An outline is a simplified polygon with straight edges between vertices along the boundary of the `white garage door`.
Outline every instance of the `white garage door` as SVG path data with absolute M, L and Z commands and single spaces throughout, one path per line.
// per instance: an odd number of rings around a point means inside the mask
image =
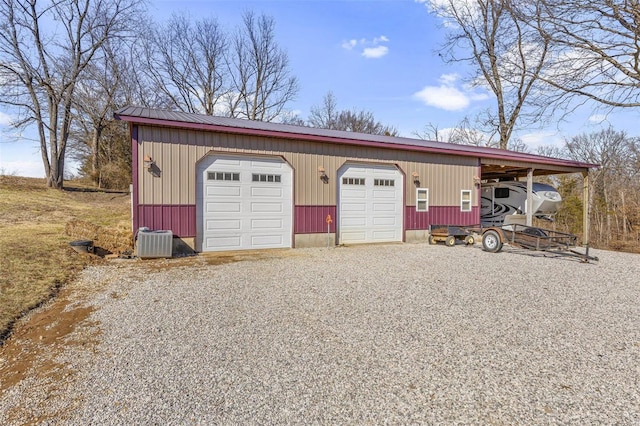
M 256 157 L 210 155 L 200 162 L 197 172 L 199 190 L 196 202 L 198 241 L 201 252 L 212 251 L 291 247 L 293 199 L 291 167 L 281 159 Z
M 339 198 L 339 243 L 364 243 L 402 241 L 403 219 L 403 175 L 398 169 L 392 166 L 354 165 L 344 165 L 338 172 Z

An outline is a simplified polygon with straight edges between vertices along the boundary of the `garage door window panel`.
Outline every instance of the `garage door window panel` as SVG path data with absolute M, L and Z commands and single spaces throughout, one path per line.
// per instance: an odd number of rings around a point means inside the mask
M 359 178 L 343 177 L 342 181 L 343 185 L 353 185 L 364 186 L 365 184 L 365 178 Z
M 224 181 L 240 181 L 240 173 L 219 172 L 215 172 L 211 171 L 212 172 L 207 172 L 207 180 Z
M 252 181 L 255 182 L 280 183 L 281 183 L 281 175 L 269 174 L 252 174 Z
M 374 179 L 374 186 L 384 186 L 391 187 L 395 186 L 395 180 L 391 179 Z

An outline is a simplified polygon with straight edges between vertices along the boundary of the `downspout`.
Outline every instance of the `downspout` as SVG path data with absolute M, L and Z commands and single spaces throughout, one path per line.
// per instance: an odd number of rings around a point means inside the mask
M 130 122 L 130 129 L 132 149 L 132 228 L 134 235 L 139 226 L 139 210 L 138 206 L 139 200 L 139 177 L 138 154 L 138 125 L 132 124 Z
M 586 248 L 586 252 L 588 256 L 589 244 L 589 233 L 590 229 L 589 210 L 590 201 L 589 198 L 589 173 L 587 169 L 586 171 L 582 172 L 583 182 L 583 243 Z
M 526 226 L 532 226 L 533 224 L 532 220 L 533 216 L 533 200 L 532 196 L 533 188 L 532 190 L 533 184 L 533 168 L 529 168 L 527 172 L 527 188 L 526 211 Z

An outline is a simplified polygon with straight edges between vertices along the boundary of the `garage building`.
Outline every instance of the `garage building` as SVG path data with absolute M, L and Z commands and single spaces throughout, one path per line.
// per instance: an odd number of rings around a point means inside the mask
M 198 252 L 248 249 L 327 246 L 327 230 L 330 244 L 426 241 L 430 224 L 472 225 L 480 223 L 480 183 L 482 179 L 519 178 L 561 173 L 582 173 L 587 187 L 587 170 L 594 165 L 489 148 L 458 145 L 423 140 L 338 131 L 127 106 L 115 113 L 116 118 L 129 122 L 132 144 L 133 198 L 133 229 L 169 230 L 185 244 Z

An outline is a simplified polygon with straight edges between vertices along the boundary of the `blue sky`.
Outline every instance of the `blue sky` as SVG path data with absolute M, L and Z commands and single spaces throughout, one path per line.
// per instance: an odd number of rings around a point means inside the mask
M 412 137 L 413 132 L 421 130 L 430 122 L 442 129 L 454 126 L 466 115 L 470 116 L 492 105 L 493 98 L 479 89 L 467 90 L 463 80 L 466 75 L 464 65 L 445 65 L 436 53 L 444 34 L 439 19 L 430 14 L 426 6 L 413 0 L 343 1 L 320 0 L 204 1 L 184 1 L 150 0 L 150 14 L 157 20 L 166 20 L 174 11 L 187 12 L 194 18 L 214 16 L 226 27 L 231 29 L 239 23 L 242 11 L 249 10 L 274 16 L 276 24 L 276 34 L 279 43 L 289 54 L 291 72 L 299 79 L 300 93 L 289 108 L 306 118 L 312 106 L 320 104 L 327 91 L 333 92 L 341 109 L 370 110 L 380 122 L 397 127 L 402 136 Z M 543 129 L 522 129 L 515 134 L 528 144 L 532 152 L 540 145 L 559 144 L 564 136 L 596 130 L 609 123 L 634 135 L 634 123 L 639 116 L 630 112 L 609 114 L 604 123 L 586 106 L 562 123 L 553 123 Z M 37 141 L 25 139 L 15 141 L 7 135 L 13 131 L 8 127 L 11 111 L 0 109 L 0 170 L 26 176 L 44 176 L 43 168 Z M 33 138 L 33 132 L 25 132 L 24 137 Z

